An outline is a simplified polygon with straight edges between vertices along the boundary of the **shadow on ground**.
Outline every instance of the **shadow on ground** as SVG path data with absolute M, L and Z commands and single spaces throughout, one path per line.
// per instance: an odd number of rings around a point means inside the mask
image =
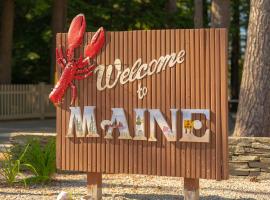
M 120 197 L 133 199 L 142 200 L 152 199 L 159 200 L 184 200 L 184 197 L 181 195 L 169 195 L 163 194 L 165 195 L 147 194 L 126 194 L 122 195 L 118 195 L 113 197 Z M 210 195 L 205 197 L 201 196 L 200 199 L 201 200 L 235 200 L 235 198 L 227 198 L 216 195 Z M 253 198 L 243 198 L 243 200 L 256 200 Z M 104 196 L 106 196 L 105 194 Z

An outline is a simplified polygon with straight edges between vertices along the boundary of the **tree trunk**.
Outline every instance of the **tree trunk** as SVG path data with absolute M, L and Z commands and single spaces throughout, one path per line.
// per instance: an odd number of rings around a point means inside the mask
M 177 9 L 176 0 L 167 0 L 166 6 L 166 10 L 170 13 L 173 13 L 177 11 Z
M 12 53 L 13 33 L 14 13 L 14 0 L 4 0 L 2 4 L 3 7 L 1 21 L 1 28 L 0 49 L 0 83 L 11 83 L 11 78 L 12 58 Z
M 211 27 L 222 28 L 227 28 L 229 27 L 230 19 L 230 0 L 212 0 L 211 9 Z
M 53 34 L 51 56 L 51 63 L 50 78 L 52 83 L 54 83 L 55 75 L 55 68 L 56 64 L 55 59 L 56 38 L 56 33 L 63 32 L 65 31 L 66 18 L 67 12 L 67 0 L 54 0 L 53 3 L 52 23 L 52 28 Z
M 202 28 L 203 26 L 203 0 L 194 0 L 194 27 L 197 28 Z
M 248 30 L 247 47 L 246 49 L 243 73 L 240 91 L 240 96 L 234 136 L 270 136 L 270 39 L 269 35 L 270 31 L 270 0 L 251 0 L 250 9 L 250 14 Z
M 240 20 L 239 5 L 240 7 L 239 1 L 233 1 L 232 4 L 232 24 L 232 28 L 231 53 L 231 66 L 230 70 L 231 74 L 230 79 L 231 99 L 238 99 L 239 97 L 239 90 L 240 86 L 239 75 L 239 67 L 240 51 Z M 236 104 L 232 104 L 234 105 L 230 109 L 235 112 L 237 108 Z

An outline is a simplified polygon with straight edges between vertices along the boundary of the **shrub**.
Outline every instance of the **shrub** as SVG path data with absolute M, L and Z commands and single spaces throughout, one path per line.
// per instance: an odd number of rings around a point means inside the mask
M 56 153 L 55 140 L 51 140 L 47 143 L 48 144 L 42 145 L 39 139 L 34 139 L 30 141 L 29 146 L 29 151 L 26 153 L 25 158 L 26 162 L 30 163 L 35 169 L 36 171 L 36 177 L 32 179 L 32 181 L 46 183 L 50 181 L 53 175 L 56 171 Z
M 37 174 L 35 169 L 31 164 L 22 162 L 25 155 L 28 151 L 29 145 L 27 145 L 23 150 L 19 157 L 15 159 L 12 156 L 11 152 L 7 150 L 4 154 L 4 160 L 1 160 L 0 162 L 1 170 L 0 168 L 0 173 L 4 178 L 6 183 L 10 186 L 14 185 L 14 183 L 18 182 L 18 177 L 19 175 L 23 176 L 20 171 L 22 166 L 23 167 L 30 170 L 31 171 L 35 174 Z M 29 178 L 24 178 L 20 181 L 23 181 L 25 186 L 27 185 L 27 179 Z

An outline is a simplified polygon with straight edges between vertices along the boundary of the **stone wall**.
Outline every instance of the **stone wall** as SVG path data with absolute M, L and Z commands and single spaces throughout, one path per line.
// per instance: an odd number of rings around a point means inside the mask
M 231 175 L 254 176 L 258 175 L 262 172 L 270 173 L 270 138 L 266 137 L 229 137 L 229 166 Z

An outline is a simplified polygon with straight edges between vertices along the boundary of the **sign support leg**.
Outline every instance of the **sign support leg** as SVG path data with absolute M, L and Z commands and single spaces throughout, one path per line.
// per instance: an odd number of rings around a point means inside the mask
M 184 200 L 199 200 L 199 179 L 185 178 L 184 179 Z
M 102 198 L 102 173 L 90 172 L 88 172 L 87 175 L 87 183 L 88 195 L 89 195 L 95 200 L 101 200 Z

